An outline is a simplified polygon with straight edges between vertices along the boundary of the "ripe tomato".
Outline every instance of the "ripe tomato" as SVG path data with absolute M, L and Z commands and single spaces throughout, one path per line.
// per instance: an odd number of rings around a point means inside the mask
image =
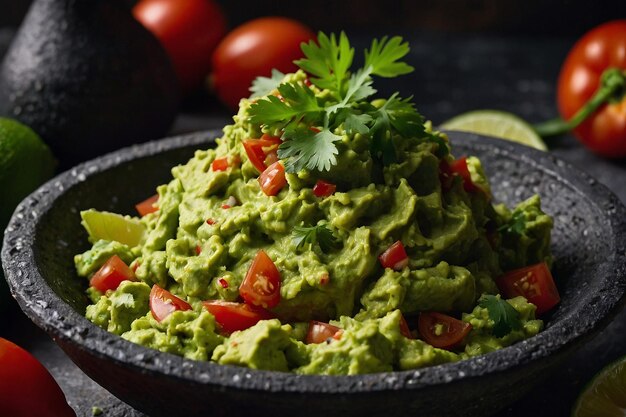
M 418 323 L 418 329 L 420 334 L 425 341 L 436 348 L 451 349 L 462 341 L 472 328 L 471 324 L 462 321 L 441 313 L 433 312 L 423 312 L 419 314 Z
M 200 85 L 211 69 L 211 55 L 219 42 L 226 32 L 226 22 L 223 14 L 218 4 L 212 0 L 141 0 L 133 9 L 133 15 L 139 21 L 158 38 L 170 57 L 182 88 L 187 92 Z
M 143 201 L 134 206 L 141 217 L 142 217 L 150 213 L 157 211 L 159 208 L 154 205 L 158 200 L 159 196 L 160 195 L 156 194 Z
M 294 72 L 298 67 L 292 62 L 303 56 L 300 48 L 300 44 L 314 38 L 314 33 L 308 28 L 299 22 L 283 17 L 264 17 L 247 22 L 231 31 L 220 43 L 213 53 L 212 62 L 213 71 L 212 76 L 212 86 L 219 99 L 232 109 L 236 110 L 240 99 L 250 96 L 249 87 L 257 76 L 270 76 L 272 68 L 285 72 Z
M 152 288 L 150 294 L 150 299 L 149 303 L 152 315 L 159 323 L 173 312 L 179 310 L 184 311 L 192 309 L 191 305 L 168 291 L 155 284 Z
M 540 315 L 554 307 L 560 300 L 560 296 L 557 289 L 550 271 L 546 263 L 542 262 L 534 265 L 510 271 L 496 279 L 497 286 L 506 298 L 512 298 L 520 295 L 525 297 L 528 301 L 536 305 L 537 309 L 535 314 Z
M 261 173 L 258 179 L 261 189 L 267 196 L 275 196 L 287 183 L 284 167 L 280 161 L 276 161 Z
M 600 76 L 605 69 L 612 67 L 626 71 L 626 20 L 618 20 L 598 26 L 587 33 L 577 42 L 569 53 L 561 69 L 558 81 L 557 99 L 560 113 L 565 120 L 569 120 L 594 94 L 600 83 Z M 622 98 L 619 102 L 603 105 L 576 128 L 573 132 L 583 144 L 593 151 L 603 156 L 617 158 L 626 156 L 626 98 Z
M 336 326 L 332 325 L 328 323 L 311 320 L 309 326 L 305 341 L 308 344 L 316 344 L 326 342 L 330 337 L 336 340 L 340 340 L 343 330 Z
M 313 188 L 313 192 L 315 196 L 320 197 L 327 197 L 333 194 L 336 190 L 336 185 L 322 180 L 318 180 Z
M 93 276 L 90 281 L 90 285 L 104 294 L 108 290 L 116 290 L 120 283 L 126 280 L 134 281 L 136 280 L 134 272 L 116 255 L 112 255 Z
M 25 350 L 6 339 L 0 338 L 0 416 L 23 417 L 43 416 L 50 417 L 76 417 L 75 413 L 67 403 L 64 394 L 54 379 L 42 364 L 33 356 Z
M 388 249 L 379 256 L 379 260 L 384 268 L 390 268 L 396 270 L 401 270 L 407 266 L 409 260 L 404 247 L 401 241 L 397 241 L 388 248 Z
M 246 329 L 253 326 L 261 320 L 268 320 L 275 317 L 267 310 L 246 304 L 219 300 L 203 301 L 203 306 L 212 314 L 224 333 L 229 334 L 235 331 Z
M 270 165 L 278 160 L 277 153 L 278 146 L 283 142 L 279 139 L 281 138 L 273 137 L 265 134 L 259 139 L 254 139 L 244 140 L 242 143 L 247 156 L 250 161 L 261 174 Z
M 274 263 L 263 250 L 259 250 L 251 264 L 243 281 L 240 286 L 239 291 L 241 297 L 249 304 L 266 308 L 274 308 L 280 301 L 280 274 Z

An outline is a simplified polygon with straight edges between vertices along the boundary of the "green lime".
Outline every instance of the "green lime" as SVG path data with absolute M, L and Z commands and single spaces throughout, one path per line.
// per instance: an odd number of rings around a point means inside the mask
M 0 244 L 6 226 L 15 208 L 20 201 L 53 175 L 56 162 L 51 152 L 38 135 L 30 128 L 12 119 L 0 118 Z M 0 266 L 0 312 L 5 311 L 8 306 L 8 289 Z
M 441 128 L 456 131 L 462 131 L 482 134 L 515 142 L 541 150 L 547 151 L 547 146 L 531 126 L 525 121 L 513 114 L 506 112 L 494 110 L 476 110 L 456 116 L 441 124 Z
M 90 209 L 81 212 L 82 223 L 93 242 L 100 240 L 116 241 L 131 247 L 139 245 L 144 238 L 145 231 L 145 227 L 138 219 L 109 212 Z
M 607 366 L 598 373 L 586 387 L 579 397 L 575 405 L 572 413 L 572 417 L 621 417 L 626 416 L 626 356 Z
M 5 118 L 0 118 L 0 227 L 3 231 L 15 208 L 20 201 L 53 175 L 57 163 L 50 150 L 37 134 L 33 130 L 17 121 Z

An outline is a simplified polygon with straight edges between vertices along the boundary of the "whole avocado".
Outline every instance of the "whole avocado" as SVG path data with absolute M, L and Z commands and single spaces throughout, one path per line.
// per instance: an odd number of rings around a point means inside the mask
M 32 127 L 44 140 L 59 159 L 62 168 L 123 146 L 160 137 L 166 133 L 175 118 L 180 100 L 180 91 L 172 65 L 157 39 L 137 22 L 123 2 L 112 0 L 35 0 L 13 41 L 0 68 L 0 114 L 14 118 Z

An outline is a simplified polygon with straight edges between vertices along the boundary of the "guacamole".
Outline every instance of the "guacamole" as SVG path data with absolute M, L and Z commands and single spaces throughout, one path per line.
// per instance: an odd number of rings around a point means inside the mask
M 86 317 L 99 326 L 137 344 L 194 359 L 253 368 L 308 374 L 356 374 L 410 369 L 455 361 L 499 349 L 539 333 L 544 323 L 535 318 L 536 306 L 522 296 L 501 296 L 495 279 L 510 271 L 540 263 L 550 265 L 551 218 L 541 211 L 539 196 L 531 197 L 513 209 L 493 204 L 488 180 L 477 157 L 453 158 L 446 135 L 433 130 L 406 99 L 372 99 L 371 76 L 407 71 L 395 54 L 380 53 L 406 45 L 394 38 L 373 43 L 364 68 L 341 79 L 339 68 L 327 74 L 312 65 L 316 52 L 303 46 L 306 58 L 299 62 L 301 71 L 259 80 L 254 98 L 241 100 L 239 112 L 212 149 L 198 150 L 187 163 L 173 168 L 171 181 L 157 188 L 158 198 L 139 219 L 90 210 L 82 214 L 92 248 L 74 258 L 78 275 L 90 279 Z M 320 34 L 318 53 L 342 42 Z M 134 229 L 133 239 L 129 238 L 123 222 Z M 94 216 L 102 223 L 94 227 Z

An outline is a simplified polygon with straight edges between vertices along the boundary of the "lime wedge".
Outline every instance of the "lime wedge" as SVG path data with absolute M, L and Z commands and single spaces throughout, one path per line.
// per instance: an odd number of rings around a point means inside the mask
M 482 134 L 515 142 L 541 150 L 547 151 L 547 146 L 540 137 L 528 123 L 514 114 L 495 110 L 476 110 L 456 116 L 441 124 L 440 128 L 455 131 L 462 131 Z
M 94 242 L 100 240 L 116 241 L 131 247 L 139 245 L 143 240 L 145 232 L 145 227 L 138 219 L 128 216 L 124 216 L 114 213 L 90 209 L 81 212 L 82 224 L 88 233 L 91 241 Z
M 600 371 L 587 386 L 579 397 L 575 405 L 572 413 L 572 417 L 622 417 L 626 416 L 626 356 L 619 360 L 610 364 Z

